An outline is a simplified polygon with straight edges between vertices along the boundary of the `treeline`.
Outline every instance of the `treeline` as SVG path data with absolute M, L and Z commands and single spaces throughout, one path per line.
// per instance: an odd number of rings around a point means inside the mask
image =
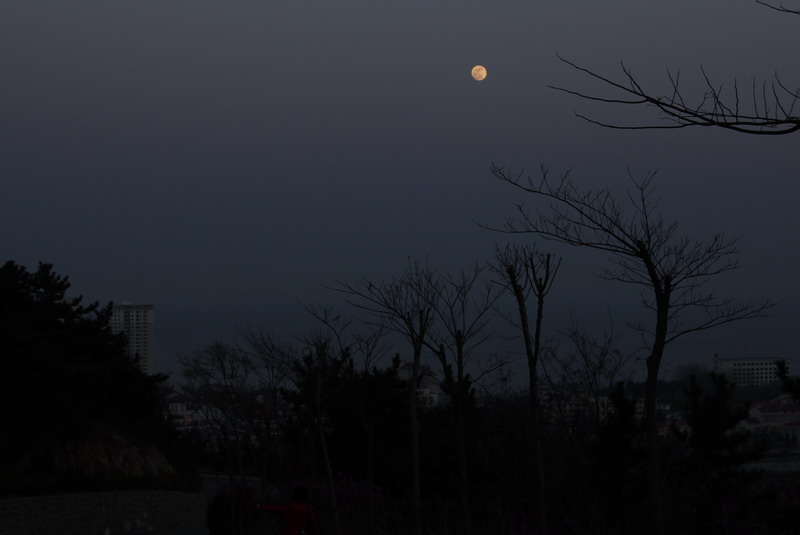
M 406 505 L 396 529 L 416 535 L 429 531 L 471 533 L 488 530 L 509 532 L 612 532 L 647 531 L 652 533 L 730 531 L 735 525 L 761 530 L 762 516 L 750 517 L 749 495 L 734 504 L 706 493 L 693 493 L 703 503 L 685 507 L 677 497 L 692 495 L 691 477 L 720 482 L 723 490 L 752 488 L 728 473 L 687 470 L 681 485 L 673 462 L 672 435 L 664 430 L 659 405 L 660 372 L 668 346 L 683 336 L 735 322 L 764 316 L 773 305 L 768 301 L 753 303 L 720 298 L 708 289 L 712 279 L 736 268 L 736 240 L 717 233 L 701 241 L 679 233 L 677 223 L 661 218 L 654 190 L 655 172 L 633 180 L 631 189 L 621 197 L 608 189 L 577 186 L 566 172 L 554 178 L 544 165 L 537 177 L 492 164 L 492 175 L 535 204 L 532 210 L 519 201 L 515 214 L 498 227 L 484 226 L 507 234 L 533 236 L 605 254 L 608 264 L 598 272 L 601 278 L 639 288 L 645 312 L 633 329 L 640 334 L 645 347 L 640 359 L 645 378 L 643 399 L 632 420 L 624 387 L 605 397 L 617 373 L 610 344 L 577 334 L 573 338 L 579 355 L 601 355 L 573 363 L 545 355 L 542 326 L 547 294 L 556 281 L 559 261 L 548 253 L 523 245 L 499 249 L 491 266 L 444 275 L 414 263 L 402 274 L 384 282 L 365 279 L 332 285 L 355 307 L 371 316 L 371 322 L 391 330 L 406 346 L 400 351 L 410 364 L 407 387 L 408 487 L 395 501 Z M 474 435 L 484 424 L 476 419 L 475 375 L 494 368 L 485 345 L 491 334 L 488 317 L 503 293 L 510 301 L 507 318 L 513 325 L 527 364 L 526 410 L 515 415 L 512 438 L 508 427 Z M 434 411 L 448 424 L 439 443 L 448 445 L 448 461 L 425 466 L 432 450 L 425 440 L 431 415 L 419 413 L 416 398 L 423 354 L 438 364 L 448 404 Z M 318 437 L 328 483 L 333 531 L 341 529 L 329 435 L 325 431 L 325 406 L 315 397 L 307 409 L 316 426 L 307 429 L 307 435 Z M 565 423 L 581 399 L 590 401 L 591 417 L 579 428 Z M 557 383 L 545 400 L 540 373 L 549 369 L 563 367 L 549 379 Z M 506 436 L 503 450 L 479 450 Z M 302 357 L 313 363 L 318 351 L 305 349 Z M 446 480 L 445 497 L 430 492 Z M 492 273 L 491 282 L 480 283 L 486 271 Z M 729 426 L 714 431 L 719 438 L 729 430 Z M 351 344 L 342 344 L 339 351 L 352 352 Z M 424 483 L 431 472 L 438 474 L 431 483 Z M 501 490 L 511 483 L 512 492 L 508 496 Z M 678 459 L 692 458 L 691 448 Z M 499 465 L 485 468 L 491 459 Z M 498 420 L 493 414 L 486 425 Z
M 0 267 L 0 497 L 63 492 L 153 488 L 164 489 L 197 488 L 196 468 L 184 440 L 165 419 L 160 388 L 166 376 L 147 376 L 126 352 L 126 338 L 110 330 L 111 304 L 84 303 L 81 297 L 68 296 L 69 277 L 58 275 L 50 264 L 40 263 L 34 271 L 9 260 Z
M 252 509 L 256 501 L 282 501 L 294 485 L 309 487 L 325 533 L 542 533 L 600 533 L 646 532 L 649 523 L 647 433 L 641 402 L 647 386 L 626 382 L 621 370 L 625 360 L 609 337 L 594 338 L 577 327 L 566 328 L 560 345 L 539 343 L 539 299 L 532 300 L 527 332 L 508 272 L 496 262 L 509 257 L 503 248 L 491 266 L 448 275 L 414 263 L 393 279 L 336 284 L 360 321 L 350 321 L 330 309 L 309 307 L 319 327 L 298 339 L 280 340 L 263 331 L 246 332 L 237 345 L 213 344 L 183 358 L 181 389 L 200 418 L 197 430 L 180 433 L 165 419 L 164 377 L 143 375 L 134 359 L 124 353 L 125 341 L 109 329 L 110 307 L 68 296 L 69 281 L 44 263 L 32 272 L 10 261 L 0 268 L 1 310 L 0 494 L 10 496 L 60 492 L 155 488 L 197 488 L 198 472 L 207 469 L 230 476 L 230 492 L 215 499 L 209 510 L 210 527 L 214 533 L 255 533 L 267 522 Z M 676 420 L 659 419 L 660 488 L 668 533 L 791 533 L 798 520 L 797 475 L 761 474 L 742 468 L 761 453 L 761 444 L 735 430 L 747 407 L 733 400 L 734 390 L 721 376 L 689 374 L 682 385 L 659 383 L 659 392 L 680 392 L 670 401 L 682 411 Z M 505 382 L 508 360 L 489 343 L 501 324 L 520 335 L 508 342 L 537 366 L 535 389 Z M 531 274 L 547 266 L 548 256 L 522 249 L 519 281 L 547 280 Z M 247 477 L 261 481 L 261 490 L 248 494 L 242 482 Z
M 309 307 L 320 327 L 297 340 L 278 340 L 265 331 L 246 332 L 238 345 L 213 344 L 182 359 L 183 390 L 197 411 L 208 442 L 208 462 L 233 479 L 232 493 L 220 514 L 229 520 L 216 525 L 219 532 L 250 533 L 262 528 L 251 507 L 257 501 L 286 499 L 287 491 L 297 485 L 308 487 L 326 533 L 542 533 L 542 524 L 547 533 L 630 533 L 646 531 L 649 522 L 646 424 L 642 408 L 645 385 L 626 382 L 622 370 L 625 360 L 610 337 L 595 338 L 577 327 L 566 328 L 560 349 L 544 343 L 538 348 L 535 404 L 528 386 L 505 388 L 502 373 L 507 360 L 491 352 L 492 322 L 500 319 L 496 308 L 504 298 L 519 313 L 510 285 L 498 284 L 501 270 L 476 268 L 450 276 L 412 262 L 402 274 L 386 281 L 341 283 L 334 287 L 363 315 L 357 324 L 330 309 Z M 747 414 L 747 406 L 733 401 L 734 388 L 722 376 L 689 374 L 681 384 L 660 383 L 659 390 L 677 392 L 672 401 L 680 417 L 669 421 L 660 409 L 658 432 L 665 528 L 669 533 L 789 533 L 797 517 L 794 479 L 761 475 L 741 467 L 760 456 L 764 446 L 735 428 Z M 249 494 L 235 484 L 247 476 L 258 476 L 263 485 L 259 494 Z M 442 391 L 438 403 L 431 403 L 428 387 L 433 375 Z M 544 268 L 547 257 L 528 254 L 528 262 Z M 533 322 L 531 352 L 542 335 Z M 512 328 L 523 334 L 518 314 Z M 524 355 L 524 336 L 514 342 Z
M 682 386 L 684 411 L 681 420 L 665 421 L 659 394 L 665 385 L 659 375 L 667 346 L 680 337 L 724 324 L 765 315 L 771 303 L 737 303 L 710 293 L 708 282 L 735 267 L 735 241 L 716 235 L 699 243 L 678 233 L 676 224 L 660 219 L 649 174 L 620 202 L 609 190 L 581 190 L 564 175 L 559 179 L 526 177 L 495 166 L 494 176 L 548 206 L 538 214 L 523 209 L 505 224 L 505 232 L 532 234 L 611 255 L 603 278 L 641 288 L 646 313 L 635 327 L 647 346 L 639 363 L 646 380 L 638 397 L 620 375 L 625 360 L 609 335 L 596 339 L 574 326 L 566 327 L 561 348 L 547 344 L 542 322 L 550 289 L 558 280 L 559 259 L 534 247 L 512 245 L 498 250 L 492 262 L 447 274 L 412 261 L 399 275 L 383 280 L 340 281 L 330 286 L 349 305 L 344 316 L 326 308 L 308 307 L 319 328 L 296 339 L 279 340 L 267 331 L 248 331 L 237 345 L 214 344 L 182 358 L 182 390 L 201 419 L 196 433 L 176 434 L 163 418 L 165 407 L 158 394 L 163 377 L 146 377 L 123 349 L 124 340 L 108 329 L 109 308 L 65 296 L 69 283 L 44 263 L 33 273 L 9 261 L 0 269 L 2 356 L 0 480 L 4 494 L 145 485 L 186 485 L 196 481 L 196 470 L 209 467 L 230 476 L 230 492 L 212 503 L 209 522 L 215 532 L 246 533 L 256 529 L 253 502 L 276 499 L 293 485 L 309 486 L 326 533 L 509 533 L 789 533 L 798 506 L 795 478 L 762 477 L 740 467 L 759 455 L 760 445 L 734 430 L 747 408 L 732 402 L 733 386 L 718 376 L 690 379 Z M 509 354 L 518 354 L 528 375 L 519 388 L 488 388 L 507 367 Z M 263 483 L 258 495 L 248 494 L 241 482 L 255 476 Z

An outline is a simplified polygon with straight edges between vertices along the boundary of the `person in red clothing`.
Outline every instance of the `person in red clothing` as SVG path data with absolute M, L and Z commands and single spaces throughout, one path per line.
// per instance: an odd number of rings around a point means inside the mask
M 307 502 L 308 495 L 306 490 L 298 487 L 293 490 L 291 504 L 282 506 L 278 505 L 257 505 L 256 508 L 261 511 L 275 512 L 283 515 L 284 519 L 284 535 L 313 535 L 317 530 L 318 526 L 316 516 Z

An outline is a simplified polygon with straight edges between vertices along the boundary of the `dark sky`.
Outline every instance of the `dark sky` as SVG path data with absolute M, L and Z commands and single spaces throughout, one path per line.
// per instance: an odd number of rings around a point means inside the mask
M 216 339 L 232 339 L 241 328 L 264 328 L 281 333 L 302 331 L 307 321 L 297 302 L 340 303 L 319 284 L 367 276 L 377 280 L 402 271 L 409 256 L 449 271 L 490 257 L 498 235 L 477 228 L 473 219 L 499 223 L 519 196 L 489 175 L 490 162 L 534 170 L 543 162 L 556 172 L 571 167 L 579 184 L 623 190 L 629 168 L 636 177 L 656 168 L 664 215 L 698 240 L 719 231 L 740 237 L 741 269 L 718 280 L 714 292 L 746 300 L 780 301 L 771 318 L 688 338 L 667 356 L 674 363 L 695 359 L 708 364 L 712 356 L 796 356 L 794 334 L 800 314 L 797 156 L 800 136 L 755 137 L 708 129 L 638 132 L 605 130 L 575 118 L 574 109 L 603 118 L 647 119 L 648 109 L 618 110 L 591 105 L 547 88 L 547 84 L 603 90 L 559 61 L 556 53 L 596 70 L 617 76 L 621 60 L 658 93 L 667 89 L 666 69 L 680 69 L 688 96 L 701 92 L 700 65 L 719 83 L 771 77 L 776 69 L 789 87 L 800 87 L 796 58 L 800 21 L 745 0 L 678 0 L 667 5 L 636 1 L 324 1 L 5 1 L 0 6 L 0 246 L 3 256 L 33 268 L 38 260 L 52 263 L 89 299 L 153 303 L 157 309 L 158 369 L 172 370 L 176 353 L 188 353 Z M 611 312 L 618 330 L 642 313 L 634 294 L 592 276 L 605 262 L 603 255 L 558 249 L 566 257 L 547 326 L 553 330 L 577 316 L 586 324 L 603 323 Z M 468 75 L 474 64 L 486 65 L 489 77 L 479 84 Z

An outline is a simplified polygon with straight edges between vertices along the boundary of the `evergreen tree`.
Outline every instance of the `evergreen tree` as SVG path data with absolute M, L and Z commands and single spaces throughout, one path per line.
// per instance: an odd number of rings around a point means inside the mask
M 40 263 L 33 273 L 11 260 L 0 266 L 0 438 L 0 493 L 19 492 L 25 489 L 56 490 L 75 484 L 78 479 L 103 477 L 97 471 L 90 473 L 75 459 L 69 467 L 63 463 L 65 458 L 78 459 L 77 444 L 111 434 L 126 443 L 149 436 L 163 424 L 158 388 L 163 376 L 147 376 L 125 352 L 125 336 L 113 334 L 110 328 L 111 304 L 102 307 L 96 302 L 84 306 L 82 297 L 68 297 L 69 279 L 54 272 L 51 264 Z

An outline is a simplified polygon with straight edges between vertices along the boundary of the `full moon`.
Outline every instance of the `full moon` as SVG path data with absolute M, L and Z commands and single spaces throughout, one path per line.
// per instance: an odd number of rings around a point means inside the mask
M 487 75 L 487 69 L 481 65 L 477 65 L 472 68 L 471 73 L 472 78 L 477 81 L 481 81 L 485 79 Z

